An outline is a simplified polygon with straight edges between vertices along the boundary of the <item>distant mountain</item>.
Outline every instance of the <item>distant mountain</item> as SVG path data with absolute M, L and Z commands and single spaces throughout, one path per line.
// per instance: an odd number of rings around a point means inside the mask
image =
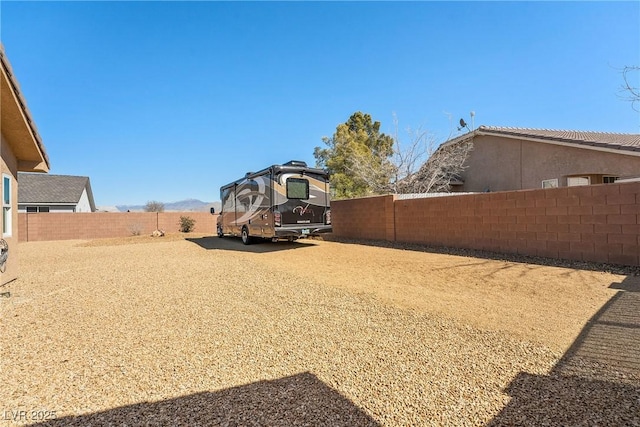
M 213 206 L 216 212 L 220 211 L 221 204 L 219 201 L 215 202 L 206 202 L 196 199 L 188 199 L 169 203 L 164 203 L 165 211 L 174 211 L 187 212 L 189 211 L 198 212 L 202 211 L 207 213 Z M 145 205 L 117 205 L 116 208 L 121 212 L 125 212 L 129 211 L 133 212 L 138 211 L 144 211 Z

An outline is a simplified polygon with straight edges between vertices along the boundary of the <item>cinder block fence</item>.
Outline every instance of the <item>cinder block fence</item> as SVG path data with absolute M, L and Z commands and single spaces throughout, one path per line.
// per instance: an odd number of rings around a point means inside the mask
M 160 213 L 148 212 L 106 213 L 100 212 L 98 213 L 18 213 L 18 236 L 20 242 L 31 241 L 85 239 L 124 237 L 139 234 L 150 234 L 157 229 L 167 232 L 178 232 L 180 225 L 180 216 L 186 216 L 195 220 L 195 232 L 215 234 L 217 215 L 213 215 L 207 212 L 164 212 Z
M 640 182 L 573 187 L 445 196 L 432 198 L 402 199 L 395 195 L 332 201 L 333 234 L 340 237 L 392 241 L 483 250 L 554 258 L 635 266 L 640 266 Z M 130 212 L 124 213 L 19 213 L 19 241 L 105 238 L 147 234 L 158 228 L 168 232 L 178 232 L 180 215 L 188 216 L 196 220 L 195 232 L 215 234 L 216 215 L 205 212 L 175 212 L 153 213 Z
M 640 266 L 640 182 L 475 194 L 401 200 L 395 195 L 336 201 L 332 202 L 333 231 L 335 235 L 349 238 L 372 239 L 483 250 L 554 258 L 635 266 Z

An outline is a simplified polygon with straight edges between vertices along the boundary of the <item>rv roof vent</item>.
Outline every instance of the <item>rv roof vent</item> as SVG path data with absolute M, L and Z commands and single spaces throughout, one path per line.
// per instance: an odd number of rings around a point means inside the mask
M 284 164 L 284 165 L 289 166 L 300 166 L 305 167 L 307 166 L 306 162 L 302 161 L 294 160 L 290 160 L 290 161 Z
M 252 174 L 254 173 L 252 172 L 247 172 L 245 176 L 246 177 L 247 177 Z

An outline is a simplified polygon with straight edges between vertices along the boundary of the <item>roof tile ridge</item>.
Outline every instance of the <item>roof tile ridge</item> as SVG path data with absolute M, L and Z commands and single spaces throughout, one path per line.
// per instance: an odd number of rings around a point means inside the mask
M 543 128 L 522 127 L 506 126 L 492 126 L 482 125 L 478 128 L 482 128 L 484 130 L 494 130 L 498 131 L 502 130 L 507 131 L 537 131 L 560 132 L 568 133 L 601 134 L 611 135 L 630 136 L 636 136 L 640 135 L 640 134 L 634 133 L 617 132 L 609 131 L 597 131 L 587 130 L 565 129 Z

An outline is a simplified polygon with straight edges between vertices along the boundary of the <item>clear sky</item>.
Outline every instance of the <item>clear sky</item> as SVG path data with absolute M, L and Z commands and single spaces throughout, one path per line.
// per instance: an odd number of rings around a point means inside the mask
M 124 2 L 16 2 L 0 1 L 1 39 L 51 160 L 51 174 L 89 175 L 97 205 L 143 204 L 150 200 L 169 202 L 190 198 L 211 201 L 219 200 L 219 187 L 249 172 L 296 158 L 314 164 L 313 147 L 323 146 L 322 136 L 329 136 L 356 111 L 363 111 L 382 123 L 382 132 L 394 134 L 394 113 L 401 127 L 423 128 L 444 142 L 461 117 L 470 123 L 470 112 L 475 110 L 475 126 L 483 125 L 640 133 L 640 114 L 621 98 L 622 66 L 640 64 L 640 2 Z

